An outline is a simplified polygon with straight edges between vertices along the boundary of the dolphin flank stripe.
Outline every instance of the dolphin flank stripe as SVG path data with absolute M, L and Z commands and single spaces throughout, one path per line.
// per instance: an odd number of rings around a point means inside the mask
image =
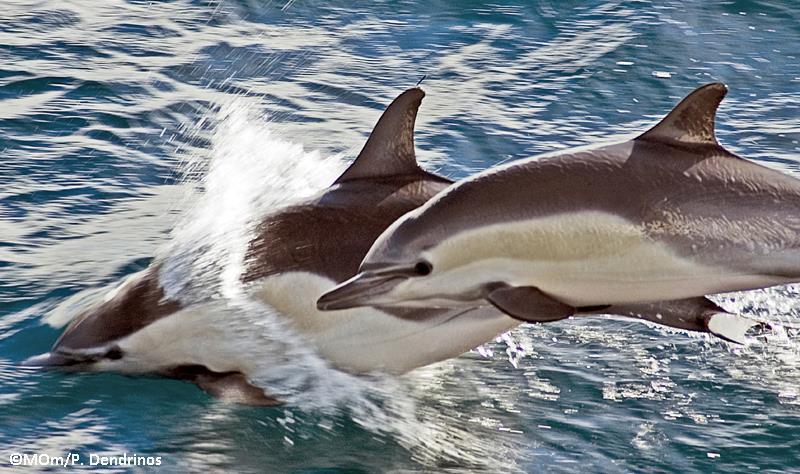
M 644 229 L 614 215 L 590 211 L 479 227 L 458 233 L 420 254 L 443 275 L 434 281 L 429 282 L 428 291 L 442 297 L 463 277 L 475 274 L 488 281 L 502 281 L 515 285 L 532 285 L 563 301 L 576 306 L 634 303 L 664 299 L 682 298 L 685 292 L 695 289 L 714 289 L 724 268 L 716 265 L 708 265 L 675 253 L 667 244 L 651 238 Z M 738 275 L 740 286 L 747 288 L 755 286 L 769 286 L 780 280 L 766 275 L 745 274 Z M 475 285 L 471 290 L 478 293 L 482 285 Z M 451 294 L 451 298 L 460 300 L 457 293 Z M 609 302 L 602 304 L 603 298 L 609 298 Z

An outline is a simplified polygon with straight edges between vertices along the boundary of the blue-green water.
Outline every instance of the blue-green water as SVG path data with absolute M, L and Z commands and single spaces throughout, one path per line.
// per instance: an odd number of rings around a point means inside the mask
M 19 368 L 20 360 L 48 349 L 60 332 L 45 324 L 45 318 L 64 313 L 69 298 L 145 267 L 154 254 L 192 246 L 191 219 L 218 224 L 242 211 L 224 200 L 241 187 L 263 186 L 266 193 L 303 193 L 330 178 L 324 164 L 352 158 L 386 103 L 425 74 L 426 97 L 418 120 L 417 152 L 429 167 L 456 178 L 504 161 L 639 132 L 695 86 L 718 79 L 732 89 L 718 116 L 720 141 L 743 156 L 800 176 L 800 5 L 786 1 L 477 2 L 473 1 L 376 2 L 355 7 L 340 1 L 40 1 L 11 0 L 0 11 L 0 437 L 0 472 L 10 468 L 7 456 L 16 452 L 159 455 L 167 471 L 232 470 L 247 472 L 685 472 L 800 471 L 800 343 L 777 332 L 769 341 L 744 349 L 634 323 L 600 318 L 519 328 L 508 340 L 395 380 L 355 381 L 347 388 L 335 373 L 290 359 L 280 363 L 302 379 L 303 396 L 284 408 L 256 409 L 220 404 L 183 382 L 112 375 L 72 375 Z M 792 287 L 732 295 L 719 299 L 726 308 L 776 321 L 800 323 L 799 289 Z M 320 162 L 318 177 L 290 166 L 257 166 L 262 158 L 272 164 L 301 159 Z M 518 344 L 526 353 L 512 364 L 505 350 Z M 211 163 L 227 164 L 210 183 Z

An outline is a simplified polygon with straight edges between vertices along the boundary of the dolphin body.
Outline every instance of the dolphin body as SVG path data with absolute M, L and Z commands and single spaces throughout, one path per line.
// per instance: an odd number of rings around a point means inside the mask
M 547 322 L 587 313 L 621 314 L 684 329 L 709 332 L 736 342 L 745 342 L 745 334 L 756 322 L 727 313 L 703 295 L 760 288 L 800 281 L 800 180 L 743 159 L 722 148 L 715 137 L 714 123 L 716 111 L 728 89 L 723 84 L 713 83 L 698 88 L 677 105 L 662 121 L 635 139 L 619 143 L 522 160 L 488 170 L 456 184 L 391 225 L 372 246 L 361 265 L 359 274 L 319 298 L 318 308 L 330 310 L 366 305 L 445 306 L 473 306 L 482 300 L 520 321 Z
M 352 275 L 377 236 L 398 217 L 421 205 L 452 182 L 421 169 L 416 162 L 413 138 L 414 123 L 424 92 L 416 87 L 398 96 L 382 115 L 358 157 L 331 187 L 306 201 L 279 210 L 263 219 L 249 247 L 246 269 L 240 279 L 251 295 L 276 309 L 295 331 L 304 337 L 319 354 L 337 368 L 357 374 L 371 372 L 401 373 L 458 355 L 519 324 L 491 307 L 445 309 L 425 308 L 401 309 L 363 308 L 339 311 L 327 318 L 321 316 L 314 303 L 323 292 Z M 75 317 L 48 353 L 29 359 L 27 365 L 52 366 L 87 371 L 112 371 L 137 374 L 148 373 L 189 380 L 215 396 L 240 403 L 270 405 L 278 402 L 250 382 L 250 362 L 238 346 L 235 329 L 225 333 L 224 315 L 166 298 L 159 276 L 161 261 L 155 261 L 145 270 L 133 276 L 99 302 Z

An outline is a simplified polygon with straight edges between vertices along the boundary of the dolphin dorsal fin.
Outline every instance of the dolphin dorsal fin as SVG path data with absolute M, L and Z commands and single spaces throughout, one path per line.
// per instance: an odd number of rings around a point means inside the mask
M 337 179 L 336 183 L 359 179 L 384 177 L 388 176 L 414 174 L 421 171 L 416 161 L 414 143 L 414 127 L 418 109 L 425 94 L 420 88 L 411 88 L 401 94 L 389 105 L 380 118 L 363 148 L 358 156 L 345 172 Z
M 688 95 L 662 120 L 652 128 L 637 138 L 645 140 L 673 142 L 688 144 L 707 144 L 718 145 L 715 134 L 715 117 L 717 109 L 727 92 L 727 87 L 721 83 L 710 83 L 698 88 Z

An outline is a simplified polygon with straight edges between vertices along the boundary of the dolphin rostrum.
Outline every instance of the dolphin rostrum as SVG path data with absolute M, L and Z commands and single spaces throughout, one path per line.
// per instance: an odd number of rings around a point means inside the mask
M 314 303 L 323 292 L 354 274 L 373 241 L 394 220 L 422 204 L 450 184 L 450 180 L 422 170 L 416 162 L 413 135 L 415 119 L 424 94 L 418 87 L 399 95 L 382 115 L 358 157 L 332 186 L 304 202 L 275 211 L 261 222 L 247 252 L 247 266 L 240 279 L 250 294 L 274 308 L 324 358 L 339 369 L 355 373 L 376 372 L 401 373 L 460 354 L 517 325 L 516 321 L 489 307 L 446 309 L 388 309 L 362 308 L 335 312 L 332 319 L 321 317 Z M 78 370 L 132 373 L 152 373 L 193 381 L 211 394 L 242 403 L 269 405 L 277 402 L 252 384 L 246 357 L 241 355 L 235 329 L 227 334 L 225 316 L 166 298 L 158 272 L 163 262 L 156 260 L 144 271 L 132 277 L 101 301 L 75 318 L 54 345 L 51 352 L 28 360 L 30 365 L 60 366 Z
M 359 274 L 321 297 L 317 307 L 330 310 L 367 305 L 437 306 L 442 307 L 472 306 L 483 300 L 520 321 L 539 322 L 559 320 L 581 313 L 621 314 L 684 329 L 706 331 L 740 343 L 755 321 L 726 313 L 704 295 L 759 288 L 800 281 L 800 180 L 738 157 L 723 148 L 715 138 L 715 113 L 728 89 L 721 83 L 712 83 L 696 89 L 653 128 L 629 141 L 527 159 L 490 169 L 457 183 L 391 225 L 372 246 L 361 265 Z

